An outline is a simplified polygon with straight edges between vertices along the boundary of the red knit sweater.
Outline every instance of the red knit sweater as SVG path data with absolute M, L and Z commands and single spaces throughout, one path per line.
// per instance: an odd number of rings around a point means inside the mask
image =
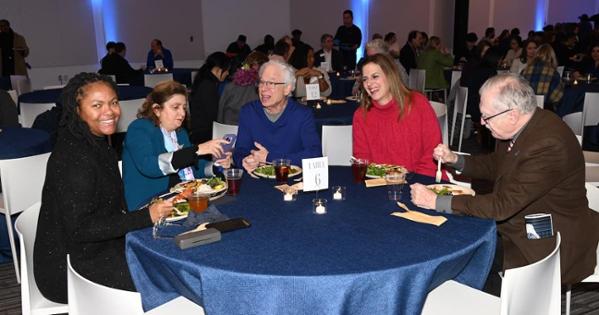
M 432 156 L 433 150 L 438 144 L 442 143 L 440 127 L 435 112 L 424 95 L 412 91 L 412 97 L 410 110 L 404 113 L 402 119 L 398 121 L 399 109 L 397 103 L 393 98 L 388 104 L 381 105 L 373 101 L 373 105 L 365 116 L 363 107 L 358 108 L 354 114 L 353 121 L 353 155 L 357 158 L 365 158 L 371 162 L 402 165 L 412 172 L 434 177 L 436 172 L 436 164 Z

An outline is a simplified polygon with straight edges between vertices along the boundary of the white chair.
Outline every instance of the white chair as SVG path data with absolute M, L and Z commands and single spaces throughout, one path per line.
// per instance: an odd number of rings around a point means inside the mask
M 556 69 L 560 77 L 560 79 L 563 75 L 563 71 L 564 73 L 565 66 L 558 66 L 557 69 Z
M 434 110 L 438 119 L 440 126 L 442 134 L 442 140 L 444 144 L 448 144 L 448 130 L 447 107 L 445 104 L 438 102 L 431 101 L 430 103 Z
M 323 156 L 327 156 L 328 158 L 329 165 L 348 166 L 350 165 L 350 161 L 352 154 L 352 125 L 346 125 L 338 126 L 322 125 L 322 152 Z
M 118 166 L 121 177 L 122 177 L 123 172 L 123 168 L 122 164 L 123 164 L 122 160 L 119 160 L 118 162 Z
M 582 112 L 573 112 L 575 113 L 568 114 L 563 117 L 562 118 L 563 121 L 571 128 L 575 135 L 580 136 L 582 136 Z
M 599 122 L 599 93 L 593 93 L 587 92 L 585 94 L 581 122 L 581 130 L 579 134 L 583 136 L 584 141 L 584 126 L 596 126 Z
M 450 183 L 461 186 L 471 188 L 471 182 L 461 181 L 455 179 L 452 173 L 448 171 L 446 173 L 450 182 Z M 470 155 L 470 153 L 454 151 L 455 154 L 462 155 Z M 462 173 L 456 170 L 455 173 L 459 175 Z
M 213 131 L 212 135 L 213 139 L 220 138 L 227 134 L 234 134 L 236 135 L 238 130 L 238 126 L 236 125 L 232 125 L 222 124 L 215 121 L 213 123 Z
M 102 315 L 106 314 L 117 315 L 129 315 L 144 314 L 141 302 L 141 295 L 137 292 L 127 291 L 108 287 L 91 281 L 80 275 L 73 267 L 70 261 L 70 256 L 67 254 L 67 283 L 69 307 L 69 315 Z M 203 308 L 183 297 L 178 297 L 148 312 L 147 314 L 204 314 Z
M 456 125 L 457 115 L 459 112 L 461 115 L 461 120 L 459 132 L 458 147 L 458 151 L 461 151 L 461 147 L 463 138 L 463 134 L 465 121 L 467 114 L 468 92 L 468 88 L 459 86 L 457 90 L 454 105 L 454 109 L 452 123 L 450 139 L 450 145 L 453 145 L 453 140 L 455 136 Z
M 422 69 L 418 69 L 412 68 L 414 69 L 410 69 L 410 71 L 408 79 L 408 87 L 413 90 L 419 91 L 423 93 L 424 93 L 425 89 L 426 70 Z
M 19 106 L 20 112 L 19 117 L 19 121 L 23 127 L 31 128 L 35 120 L 38 115 L 47 111 L 54 107 L 56 103 L 25 103 L 21 102 Z
M 17 91 L 15 90 L 9 90 L 7 91 L 9 95 L 10 95 L 13 100 L 14 103 L 17 104 L 18 104 L 18 98 Z
M 446 282 L 429 292 L 422 311 L 422 315 L 443 314 L 459 314 L 463 315 L 474 314 L 529 315 L 559 315 L 561 311 L 561 286 L 559 246 L 561 242 L 559 231 L 556 236 L 556 244 L 554 250 L 546 257 L 539 261 L 526 266 L 506 270 L 502 283 L 501 298 L 496 297 L 464 285 L 452 280 Z
M 599 188 L 589 183 L 585 183 L 586 192 L 586 196 L 588 200 L 589 208 L 599 213 Z M 599 265 L 597 265 L 593 274 L 581 281 L 584 283 L 599 283 Z M 571 286 L 568 284 L 566 294 L 566 315 L 570 315 L 571 293 Z M 597 262 L 599 262 L 599 245 L 597 251 Z
M 65 87 L 65 85 L 63 84 L 59 85 L 55 85 L 45 86 L 44 85 L 43 90 L 54 89 L 61 89 Z
M 4 213 L 7 225 L 9 239 L 11 247 L 17 282 L 20 282 L 19 263 L 13 233 L 11 215 L 19 213 L 28 208 L 37 202 L 41 201 L 41 194 L 45 178 L 47 161 L 51 153 L 36 155 L 22 158 L 12 159 L 0 160 L 0 174 L 2 189 L 2 204 L 0 204 L 0 213 Z
M 191 83 L 192 85 L 199 71 L 193 70 L 195 71 L 191 71 Z M 188 87 L 191 88 L 191 87 L 192 86 Z
M 542 110 L 544 107 L 544 102 L 545 96 L 543 95 L 536 95 L 536 99 L 537 107 L 541 108 Z
M 19 95 L 30 92 L 31 90 L 31 84 L 30 80 L 27 76 L 23 75 L 11 75 L 10 78 L 12 89 L 16 91 L 18 96 Z
M 53 302 L 45 298 L 40 292 L 34 279 L 33 262 L 34 245 L 36 236 L 38 220 L 41 202 L 36 202 L 19 216 L 15 222 L 15 228 L 19 236 L 21 267 L 21 306 L 23 315 L 40 314 L 52 314 L 67 313 L 69 310 L 67 304 L 62 304 Z
M 452 70 L 452 74 L 451 79 L 449 96 L 447 101 L 446 103 L 450 104 L 455 98 L 456 93 L 457 89 L 460 85 L 460 81 L 462 73 L 462 71 L 458 70 Z
M 173 80 L 173 74 L 171 73 L 164 73 L 162 74 L 145 74 L 144 77 L 144 86 L 152 88 L 159 83 L 165 81 L 169 81 Z
M 144 103 L 145 99 L 141 98 L 142 99 L 126 100 L 120 101 L 121 115 L 117 124 L 117 132 L 126 132 L 128 127 L 131 122 L 137 119 L 137 115 L 138 111 Z

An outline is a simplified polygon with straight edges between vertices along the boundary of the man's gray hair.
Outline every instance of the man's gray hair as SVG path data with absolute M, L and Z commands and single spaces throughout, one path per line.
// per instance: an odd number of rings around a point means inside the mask
M 295 72 L 294 68 L 290 65 L 286 63 L 276 60 L 270 60 L 262 65 L 259 70 L 259 76 L 261 80 L 265 68 L 270 65 L 274 65 L 278 67 L 283 74 L 283 79 L 285 83 L 291 86 L 291 91 L 293 92 L 296 86 L 296 81 Z
M 380 39 L 375 39 L 368 41 L 366 44 L 366 49 L 373 49 L 378 53 L 382 54 L 386 54 L 390 51 L 387 44 L 384 40 Z
M 508 108 L 517 109 L 523 113 L 530 113 L 534 111 L 537 106 L 535 93 L 534 92 L 528 81 L 518 74 L 510 73 L 505 73 L 494 76 L 488 79 L 479 90 L 480 95 L 494 89 L 497 89 L 497 94 L 491 101 L 493 107 L 499 110 L 507 109 Z

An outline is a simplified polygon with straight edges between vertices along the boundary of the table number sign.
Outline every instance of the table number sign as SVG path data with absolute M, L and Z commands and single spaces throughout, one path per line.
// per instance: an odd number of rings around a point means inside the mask
M 320 100 L 320 93 L 319 84 L 317 83 L 313 84 L 307 84 L 305 85 L 306 91 L 306 99 L 309 100 Z
M 319 157 L 321 158 L 302 159 L 303 179 L 303 191 L 315 191 L 324 189 L 328 189 L 328 157 Z
M 330 68 L 329 63 L 325 61 L 326 62 L 321 62 L 320 67 L 323 71 L 330 72 Z
M 155 60 L 154 63 L 156 69 L 163 69 L 164 67 L 163 61 L 159 59 L 160 60 Z

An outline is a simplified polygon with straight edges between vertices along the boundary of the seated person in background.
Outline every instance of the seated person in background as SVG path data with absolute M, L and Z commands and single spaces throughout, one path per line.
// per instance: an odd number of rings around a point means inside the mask
M 416 56 L 419 50 L 422 46 L 423 41 L 423 37 L 421 32 L 414 30 L 409 33 L 407 42 L 400 51 L 400 61 L 402 65 L 408 74 L 412 68 L 417 68 Z
M 199 70 L 192 84 L 189 101 L 191 121 L 191 139 L 192 143 L 197 144 L 205 142 L 212 139 L 213 122 L 217 120 L 219 101 L 219 85 L 228 77 L 231 64 L 230 59 L 222 52 L 216 52 L 209 55 L 204 64 Z
M 295 48 L 288 58 L 288 63 L 296 69 L 300 69 L 306 67 L 307 61 L 307 50 L 310 46 L 303 42 L 301 40 L 302 31 L 298 29 L 294 29 L 292 32 L 292 39 L 291 37 L 292 46 Z
M 110 41 L 105 45 L 107 53 L 106 54 L 101 60 L 101 69 L 104 69 L 106 60 L 109 60 L 109 56 L 114 53 L 115 53 L 116 45 L 116 43 L 112 41 Z
M 389 52 L 390 55 L 394 58 L 398 59 L 399 57 L 400 48 L 399 46 L 399 42 L 395 33 L 394 32 L 390 32 L 385 35 L 384 40 L 387 45 Z
M 14 101 L 8 92 L 4 90 L 0 89 L 0 128 L 7 127 L 20 127 L 18 120 L 18 114 L 17 107 Z
M 299 104 L 290 97 L 296 84 L 293 70 L 290 65 L 276 61 L 269 61 L 260 68 L 259 75 L 260 79 L 258 89 L 259 99 L 243 106 L 240 113 L 238 134 L 234 156 L 235 165 L 242 166 L 250 173 L 262 163 L 281 158 L 291 159 L 293 165 L 301 165 L 301 160 L 307 158 L 321 157 L 321 143 L 318 136 L 312 110 Z
M 295 91 L 295 97 L 299 97 L 298 98 L 306 96 L 306 84 L 315 83 L 319 84 L 320 95 L 325 97 L 331 95 L 331 84 L 329 76 L 326 71 L 322 71 L 314 67 L 314 59 L 313 48 L 309 46 L 306 46 L 307 62 L 307 66 L 299 70 L 295 73 L 297 85 Z
M 320 67 L 322 62 L 327 62 L 328 64 L 327 69 L 322 69 L 328 72 L 339 72 L 343 70 L 343 65 L 342 54 L 338 50 L 333 48 L 334 41 L 333 40 L 333 35 L 324 33 L 321 37 L 321 45 L 322 49 L 317 51 L 314 55 L 315 56 L 315 60 L 314 64 L 316 67 Z
M 217 121 L 224 124 L 234 125 L 238 124 L 240 108 L 248 102 L 258 100 L 257 85 L 259 80 L 258 71 L 261 65 L 269 61 L 268 56 L 258 51 L 254 51 L 248 55 L 241 68 L 236 71 L 231 82 L 225 86 L 219 100 Z
M 471 32 L 466 35 L 465 41 L 465 45 L 459 50 L 453 50 L 456 51 L 454 59 L 454 64 L 464 64 L 470 61 L 473 56 L 475 56 L 478 38 L 476 33 Z
M 513 59 L 510 69 L 510 73 L 520 74 L 527 66 L 531 64 L 536 54 L 538 46 L 537 42 L 533 40 L 527 40 L 523 45 L 525 51 L 522 52 L 520 58 Z
M 115 84 L 107 77 L 92 73 L 82 73 L 73 77 L 62 91 L 61 100 L 63 110 L 60 132 L 57 143 L 48 161 L 46 177 L 42 193 L 42 201 L 38 222 L 33 257 L 34 275 L 37 286 L 44 297 L 56 303 L 67 303 L 67 276 L 66 255 L 70 253 L 70 258 L 75 270 L 89 280 L 113 288 L 135 291 L 125 257 L 125 236 L 127 232 L 148 227 L 172 211 L 171 201 L 162 201 L 134 213 L 127 212 L 123 194 L 123 186 L 119 172 L 116 153 L 105 138 L 115 133 L 120 111 Z
M 599 78 L 599 43 L 594 43 L 596 44 L 591 45 L 590 50 L 589 57 L 585 58 L 583 61 L 579 71 L 575 71 L 573 74 L 573 79 L 586 79 L 589 74 L 593 78 Z
M 295 47 L 291 46 L 290 41 L 286 41 L 284 37 L 276 43 L 272 52 L 273 53 L 268 56 L 269 60 L 280 61 L 278 62 L 286 63 L 290 55 L 290 51 Z
M 473 216 L 495 220 L 503 246 L 503 268 L 507 269 L 519 267 L 533 263 L 545 257 L 554 249 L 555 237 L 540 239 L 528 239 L 524 216 L 543 212 L 551 214 L 554 234 L 561 232 L 561 258 L 562 284 L 574 284 L 592 274 L 596 264 L 596 249 L 599 238 L 598 215 L 588 207 L 585 186 L 585 162 L 577 140 L 569 127 L 553 113 L 537 108 L 534 92 L 525 80 L 516 74 L 499 74 L 489 79 L 480 90 L 481 98 L 480 109 L 483 123 L 498 141 L 495 152 L 486 155 L 468 156 L 457 155 L 445 145 L 439 145 L 434 150 L 433 157 L 462 172 L 465 176 L 494 181 L 493 192 L 486 194 L 451 196 L 439 196 L 421 184 L 411 184 L 412 201 L 418 206 L 439 211 Z
M 161 40 L 157 39 L 153 39 L 151 42 L 151 48 L 147 55 L 147 60 L 146 65 L 147 69 L 152 69 L 156 68 L 155 63 L 156 60 L 162 60 L 164 66 L 167 70 L 172 71 L 174 67 L 173 58 L 170 50 L 163 47 Z
M 389 55 L 378 54 L 367 57 L 361 70 L 362 74 L 362 88 L 364 92 L 360 106 L 353 115 L 353 157 L 370 160 L 370 162 L 400 165 L 406 167 L 409 171 L 429 176 L 435 176 L 436 166 L 431 157 L 434 147 L 442 142 L 440 126 L 435 113 L 425 96 L 417 92 L 409 90 L 400 79 L 397 68 Z
M 105 75 L 114 75 L 116 78 L 116 83 L 129 83 L 135 82 L 140 79 L 143 80 L 143 68 L 137 70 L 133 69 L 129 63 L 125 58 L 126 54 L 126 45 L 122 42 L 117 42 L 115 45 L 115 53 L 112 53 L 107 56 L 102 68 L 98 72 Z
M 453 59 L 447 48 L 442 46 L 440 38 L 436 36 L 432 36 L 429 40 L 427 48 L 417 57 L 417 62 L 418 68 L 426 70 L 425 85 L 425 89 L 447 89 L 449 85 L 444 76 L 444 68 L 453 66 Z
M 538 48 L 536 56 L 531 63 L 522 71 L 521 75 L 528 80 L 536 95 L 544 95 L 545 99 L 544 103 L 546 109 L 555 111 L 563 96 L 564 88 L 561 77 L 557 71 L 557 61 L 552 47 L 548 44 L 543 44 Z
M 372 56 L 376 54 L 385 54 L 392 57 L 389 53 L 389 48 L 385 42 L 381 39 L 374 39 L 366 43 L 366 57 L 360 59 L 358 63 L 358 70 L 363 66 L 364 61 L 368 56 Z M 408 74 L 403 66 L 399 60 L 392 58 L 395 64 L 398 69 L 400 77 L 405 86 L 408 81 Z M 353 89 L 359 88 L 360 83 L 357 79 Z
M 157 85 L 147 97 L 138 114 L 138 118 L 129 125 L 123 146 L 123 178 L 125 189 L 125 197 L 129 210 L 133 211 L 153 197 L 182 181 L 213 176 L 213 165 L 218 164 L 227 169 L 230 165 L 230 158 L 229 154 L 213 163 L 200 158 L 203 155 L 211 155 L 215 158 L 220 158 L 223 153 L 221 145 L 227 142 L 222 139 L 211 140 L 196 146 L 192 145 L 185 130 L 182 126 L 186 116 L 187 96 L 187 91 L 184 86 L 174 81 L 166 81 Z
M 514 60 L 520 58 L 520 57 L 522 53 L 522 41 L 520 37 L 516 36 L 517 37 L 512 37 L 510 40 L 510 47 L 502 61 L 501 64 L 503 68 L 510 68 Z
M 227 48 L 226 51 L 227 56 L 240 62 L 244 60 L 251 51 L 251 48 L 246 44 L 247 38 L 244 34 L 240 34 L 235 42 L 230 43 Z
M 268 56 L 270 54 L 271 54 L 274 48 L 274 44 L 275 44 L 273 35 L 268 34 L 264 36 L 264 41 L 262 45 L 257 46 L 254 50 L 262 53 Z

